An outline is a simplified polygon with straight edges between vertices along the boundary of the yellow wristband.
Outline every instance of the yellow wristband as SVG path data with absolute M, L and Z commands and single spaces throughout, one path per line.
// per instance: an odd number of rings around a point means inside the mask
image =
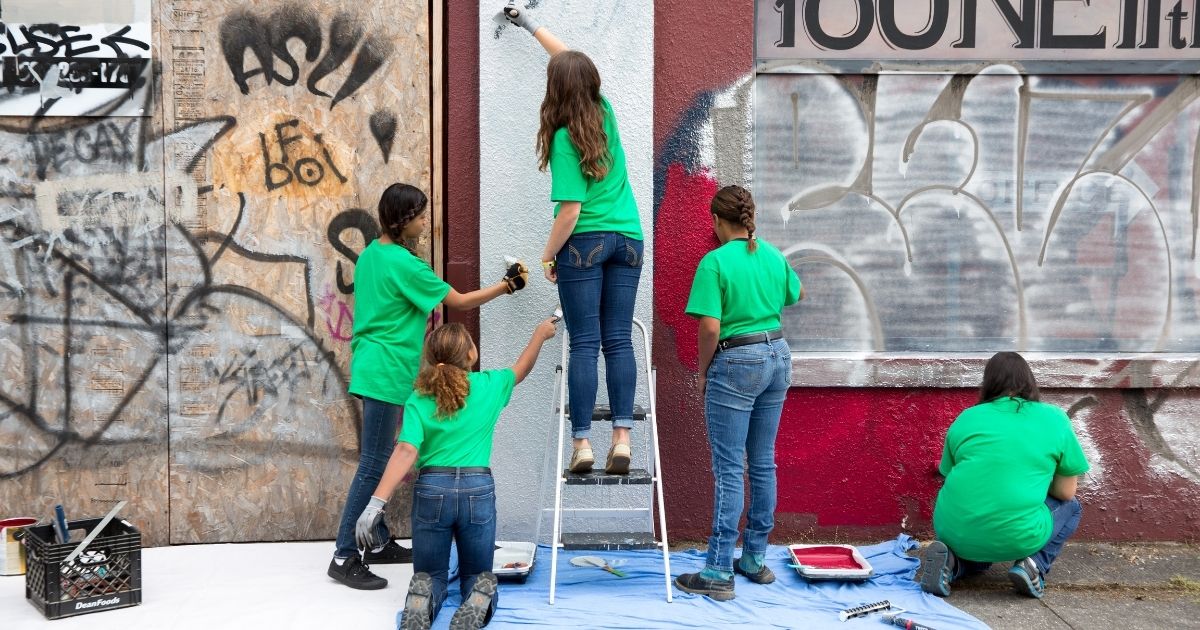
M 550 260 L 548 261 L 542 261 L 541 265 L 542 263 L 543 268 L 550 268 L 556 266 L 556 262 L 554 260 Z

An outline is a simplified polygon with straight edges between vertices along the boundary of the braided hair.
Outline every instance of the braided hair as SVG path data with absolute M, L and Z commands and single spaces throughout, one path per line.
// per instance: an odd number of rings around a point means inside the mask
M 382 231 L 394 242 L 404 247 L 415 254 L 412 247 L 402 239 L 402 232 L 407 224 L 418 217 L 425 211 L 428 201 L 426 195 L 419 189 L 408 184 L 400 183 L 394 183 L 387 188 L 381 196 L 378 207 L 378 217 Z
M 749 252 L 754 252 L 757 246 L 755 233 L 755 204 L 750 192 L 739 185 L 730 185 L 722 188 L 716 193 L 711 203 L 711 212 L 720 218 L 734 225 L 741 225 L 747 229 L 749 236 L 747 248 Z
M 436 402 L 436 417 L 444 419 L 453 415 L 463 408 L 469 389 L 468 372 L 470 365 L 471 338 L 465 327 L 458 323 L 452 323 L 435 329 L 426 339 L 422 366 L 414 385 L 417 392 L 434 398 Z

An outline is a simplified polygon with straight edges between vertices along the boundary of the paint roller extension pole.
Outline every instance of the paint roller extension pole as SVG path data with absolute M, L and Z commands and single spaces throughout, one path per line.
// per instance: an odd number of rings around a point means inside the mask
M 924 625 L 903 617 L 900 617 L 898 613 L 883 613 L 883 620 L 887 623 L 908 630 L 934 630 L 932 627 Z

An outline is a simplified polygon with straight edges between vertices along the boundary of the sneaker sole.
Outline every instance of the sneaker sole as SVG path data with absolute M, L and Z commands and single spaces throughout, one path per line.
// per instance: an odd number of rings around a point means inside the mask
M 493 600 L 497 589 L 497 578 L 490 572 L 483 572 L 477 578 L 471 593 L 455 613 L 450 622 L 449 630 L 477 630 L 486 624 L 488 611 Z
M 920 583 L 922 590 L 940 597 L 948 597 L 950 593 L 943 589 L 941 578 L 949 559 L 949 551 L 945 544 L 939 541 L 932 541 L 921 554 L 920 576 Z
M 1044 591 L 1037 589 L 1026 572 L 1024 570 L 1014 567 L 1009 570 L 1007 575 L 1015 590 L 1021 594 L 1032 598 L 1041 599 Z
M 692 589 L 680 583 L 677 577 L 674 581 L 674 585 L 681 590 L 689 593 L 703 595 L 717 601 L 727 601 L 735 599 L 735 592 L 714 591 L 699 589 Z
M 429 605 L 431 601 L 432 589 L 432 578 L 427 574 L 415 574 L 410 582 L 409 589 L 401 619 L 400 630 L 430 630 L 432 621 L 429 616 Z

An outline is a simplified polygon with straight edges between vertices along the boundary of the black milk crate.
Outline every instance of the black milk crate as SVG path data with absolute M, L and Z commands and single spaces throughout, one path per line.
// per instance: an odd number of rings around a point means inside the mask
M 52 525 L 27 526 L 23 541 L 27 550 L 26 598 L 50 620 L 93 612 L 141 604 L 141 533 L 125 520 L 113 519 L 81 554 L 69 563 L 63 563 L 66 558 L 102 519 L 94 518 L 68 521 L 68 528 L 73 533 L 71 543 L 56 543 Z

